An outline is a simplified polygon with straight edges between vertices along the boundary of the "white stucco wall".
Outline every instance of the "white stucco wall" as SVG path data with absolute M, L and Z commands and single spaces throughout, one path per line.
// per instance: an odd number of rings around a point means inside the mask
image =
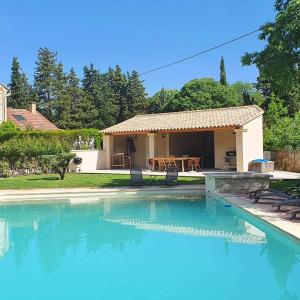
M 79 167 L 80 171 L 92 171 L 105 168 L 106 164 L 105 151 L 103 150 L 72 150 L 71 152 L 76 154 L 76 157 L 78 157 L 82 158 L 82 163 Z M 70 165 L 70 171 L 76 171 L 76 167 L 77 166 L 72 163 Z
M 1 122 L 6 121 L 6 114 L 7 98 L 7 89 L 5 88 L 0 84 L 0 123 L 3 123 Z
M 237 159 L 237 171 L 244 172 L 248 171 L 248 166 L 250 161 L 254 159 L 258 159 L 263 158 L 263 117 L 261 116 L 242 126 L 244 127 L 240 130 L 236 130 Z
M 236 137 L 232 130 L 219 130 L 214 132 L 214 142 L 215 162 L 215 168 L 224 169 L 225 167 L 225 160 L 224 160 L 226 153 L 226 151 L 235 151 L 236 149 Z

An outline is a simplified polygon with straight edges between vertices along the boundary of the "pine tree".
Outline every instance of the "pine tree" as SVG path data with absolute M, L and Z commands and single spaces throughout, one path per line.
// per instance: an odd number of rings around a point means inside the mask
M 127 94 L 126 96 L 127 90 L 127 77 L 123 74 L 121 69 L 119 65 L 118 66 L 117 64 L 115 69 L 109 68 L 108 73 L 108 79 L 109 85 L 111 88 L 113 92 L 114 97 L 114 101 L 118 108 L 117 109 L 117 117 L 116 121 L 121 122 L 127 119 L 129 115 L 128 107 Z
M 139 113 L 145 113 L 146 111 L 146 97 L 145 88 L 143 84 L 143 81 L 140 80 L 139 75 L 137 71 L 133 71 L 131 74 L 127 73 L 127 97 L 128 113 L 126 117 L 127 118 L 133 117 L 135 115 Z
M 225 86 L 229 85 L 227 83 L 227 81 L 226 76 L 225 65 L 223 56 L 221 57 L 220 68 L 220 83 Z
M 39 108 L 44 115 L 46 117 L 52 121 L 54 120 L 53 108 L 56 98 L 55 98 L 57 91 L 55 91 L 56 84 L 55 79 L 57 71 L 57 53 L 46 48 L 40 48 L 38 51 L 38 59 L 36 63 L 36 67 L 34 77 L 34 90 L 37 95 L 38 105 Z
M 84 76 L 82 82 L 83 89 L 87 98 L 96 109 L 98 113 L 96 128 L 103 128 L 108 127 L 116 123 L 117 111 L 117 106 L 115 100 L 115 96 L 113 91 L 109 83 L 109 78 L 108 74 L 101 74 L 100 71 L 94 68 L 92 63 L 89 67 L 85 66 L 84 69 Z
M 72 68 L 67 76 L 67 84 L 61 96 L 61 102 L 64 106 L 60 118 L 58 122 L 59 127 L 65 129 L 74 129 L 92 127 L 96 127 L 97 119 L 97 112 L 95 108 L 90 101 L 80 86 L 80 81 L 77 76 L 73 68 Z
M 12 62 L 11 73 L 11 79 L 9 85 L 9 89 L 10 87 L 11 94 L 8 98 L 8 104 L 7 102 L 8 107 L 17 108 L 25 108 L 31 100 L 32 102 L 33 100 L 33 92 L 32 88 L 28 82 L 26 75 L 21 70 L 19 62 L 17 58 L 18 57 L 14 57 Z

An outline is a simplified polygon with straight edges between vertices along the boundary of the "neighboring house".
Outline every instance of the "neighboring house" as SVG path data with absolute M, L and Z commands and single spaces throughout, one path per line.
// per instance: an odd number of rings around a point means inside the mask
M 7 99 L 8 94 L 9 96 L 9 91 L 7 87 L 0 83 L 0 123 L 4 121 L 6 121 L 6 117 Z
M 135 167 L 142 168 L 149 168 L 149 164 L 153 161 L 157 161 L 161 158 L 176 157 L 181 165 L 190 157 L 201 157 L 202 161 L 202 168 L 207 169 L 215 168 L 224 170 L 231 166 L 238 171 L 243 172 L 248 171 L 248 165 L 251 160 L 263 158 L 263 110 L 255 105 L 250 106 L 246 106 L 201 110 L 142 115 L 138 115 L 130 119 L 103 130 L 103 148 L 105 152 L 106 169 L 110 169 L 116 156 L 124 153 L 125 157 L 128 153 L 128 141 L 133 140 L 135 150 L 133 155 Z
M 7 121 L 11 121 L 12 122 L 19 127 L 23 129 L 30 128 L 36 130 L 58 130 L 58 128 L 41 114 L 36 110 L 36 103 L 33 103 L 29 104 L 28 109 L 21 109 L 7 108 Z
M 34 103 L 29 104 L 28 109 L 21 109 L 7 108 L 7 97 L 10 95 L 9 90 L 6 86 L 0 83 L 0 124 L 4 121 L 10 121 L 19 127 L 23 129 L 30 128 L 37 130 L 58 130 L 58 128 L 41 114 L 36 110 L 36 104 Z

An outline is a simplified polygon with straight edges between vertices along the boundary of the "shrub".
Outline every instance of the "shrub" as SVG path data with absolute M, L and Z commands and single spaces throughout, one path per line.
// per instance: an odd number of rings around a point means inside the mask
M 0 155 L 1 159 L 7 162 L 13 174 L 17 174 L 29 172 L 30 173 L 40 172 L 43 166 L 42 161 L 42 157 L 45 155 L 59 155 L 70 152 L 70 147 L 68 143 L 60 141 L 56 139 L 52 138 L 38 138 L 23 137 L 11 139 L 1 144 L 0 145 Z
M 10 169 L 9 164 L 7 161 L 3 160 L 1 160 L 0 163 L 0 176 L 5 178 L 9 177 L 10 173 Z
M 42 158 L 44 165 L 48 167 L 53 173 L 55 173 L 59 174 L 61 180 L 63 180 L 65 176 L 66 171 L 69 165 L 71 160 L 75 158 L 76 155 L 73 153 L 61 153 L 57 155 L 44 155 Z

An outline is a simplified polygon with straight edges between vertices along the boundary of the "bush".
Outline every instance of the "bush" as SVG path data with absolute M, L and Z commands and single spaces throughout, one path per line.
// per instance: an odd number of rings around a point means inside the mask
M 52 138 L 38 138 L 22 137 L 20 138 L 14 138 L 0 144 L 0 155 L 1 159 L 8 163 L 9 167 L 13 174 L 18 175 L 21 173 L 30 173 L 41 172 L 43 169 L 43 164 L 42 157 L 45 155 L 61 155 L 64 153 L 70 153 L 70 147 L 68 143 L 59 141 L 59 140 Z
M 74 159 L 76 155 L 73 153 L 61 153 L 57 155 L 46 155 L 42 157 L 43 162 L 45 166 L 46 166 L 54 173 L 60 174 L 59 175 L 61 180 L 63 180 L 65 176 L 66 171 L 72 159 Z
M 7 161 L 3 160 L 1 160 L 0 163 L 0 176 L 5 178 L 9 177 L 10 173 L 10 169 L 9 164 Z
M 0 125 L 0 144 L 11 139 L 24 138 L 37 138 L 52 139 L 56 139 L 64 143 L 68 143 L 70 148 L 72 148 L 75 142 L 80 136 L 84 142 L 88 142 L 89 139 L 94 138 L 95 140 L 95 148 L 98 149 L 100 148 L 102 141 L 102 136 L 101 132 L 97 129 L 86 129 L 64 130 L 44 131 L 28 129 L 26 130 L 22 130 L 17 127 L 11 122 L 5 122 Z

